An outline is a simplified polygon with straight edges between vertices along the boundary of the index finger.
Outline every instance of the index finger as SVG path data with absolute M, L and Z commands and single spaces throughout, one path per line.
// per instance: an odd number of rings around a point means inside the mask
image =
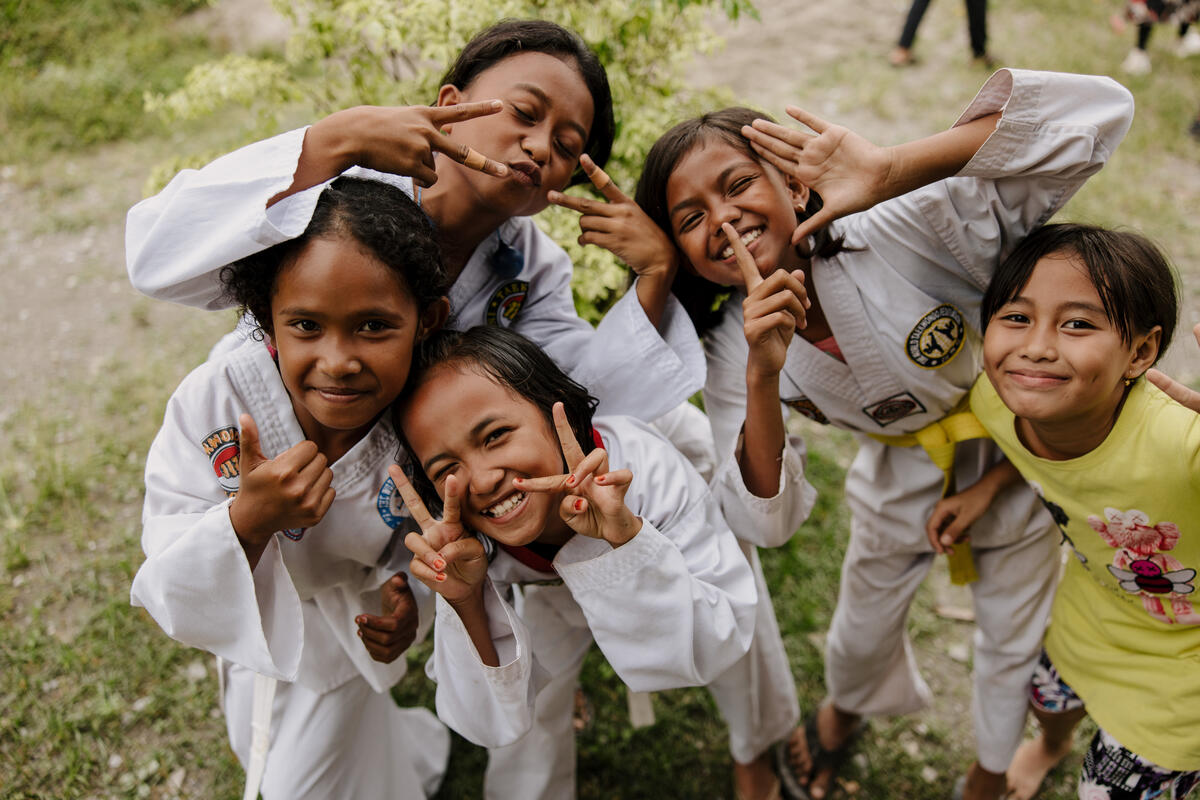
M 584 457 L 584 453 L 566 416 L 564 407 L 561 402 L 557 402 L 553 405 L 552 414 L 555 426 L 568 467 L 572 472 Z
M 753 258 L 743 243 L 732 225 L 726 222 L 721 227 L 730 243 L 743 276 L 746 286 L 746 292 L 749 293 L 762 283 L 763 279 Z
M 823 132 L 829 127 L 830 123 L 819 117 L 797 106 L 789 105 L 785 107 L 785 112 L 794 119 L 800 122 L 819 134 Z
M 445 484 L 445 497 L 443 503 L 443 515 L 442 522 L 445 523 L 455 525 L 459 524 L 460 516 L 460 502 L 456 476 L 451 475 L 446 477 Z
M 429 119 L 436 126 L 472 119 L 477 117 L 490 115 L 501 111 L 503 107 L 502 101 L 498 99 L 489 100 L 440 106 L 436 106 L 431 109 Z
M 436 523 L 401 468 L 394 464 L 388 467 L 388 474 L 392 479 L 411 515 L 423 532 L 427 533 Z
M 579 160 L 584 172 L 595 187 L 609 202 L 618 202 L 627 201 L 628 197 L 623 193 L 607 173 L 601 168 L 586 154 L 582 154 Z

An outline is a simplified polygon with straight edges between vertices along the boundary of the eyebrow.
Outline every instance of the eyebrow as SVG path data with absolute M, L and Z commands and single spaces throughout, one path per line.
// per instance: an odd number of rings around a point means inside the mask
M 372 308 L 356 309 L 351 312 L 354 317 L 370 318 L 379 317 L 402 320 L 407 316 L 402 312 L 382 307 L 370 307 Z M 318 311 L 301 307 L 285 307 L 274 312 L 282 316 L 294 316 L 318 318 L 324 318 L 330 316 L 327 312 Z
M 717 183 L 720 184 L 724 183 L 732 172 L 749 165 L 754 165 L 754 162 L 748 160 L 736 162 L 730 165 L 717 176 Z M 668 218 L 673 217 L 675 213 L 681 209 L 697 203 L 696 198 L 686 198 L 670 208 L 668 211 Z
M 1107 318 L 1107 312 L 1103 307 L 1090 303 L 1074 301 L 1075 302 L 1067 302 L 1056 306 L 1056 311 L 1086 311 L 1098 314 Z M 1030 305 L 1035 305 L 1030 299 L 1023 296 L 1016 296 L 1008 303 L 1024 303 Z
M 469 434 L 469 439 L 478 439 L 484 430 L 497 420 L 495 417 L 486 417 L 470 429 Z M 431 457 L 424 462 L 423 467 L 427 475 L 429 475 L 433 467 L 438 461 L 452 458 L 451 454 L 446 452 L 442 452 Z
M 538 98 L 543 104 L 551 108 L 555 106 L 554 102 L 551 98 L 542 88 L 535 84 L 525 83 L 517 83 L 516 88 L 526 91 Z M 586 144 L 589 137 L 589 132 L 581 125 L 574 120 L 568 119 L 565 123 L 577 132 Z

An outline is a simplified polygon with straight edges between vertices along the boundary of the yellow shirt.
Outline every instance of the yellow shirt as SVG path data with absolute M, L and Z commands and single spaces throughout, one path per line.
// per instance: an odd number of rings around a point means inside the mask
M 1195 592 L 1200 561 L 1200 416 L 1175 402 L 1143 379 L 1132 387 L 1112 431 L 1096 449 L 1078 458 L 1060 461 L 1037 458 L 1018 440 L 1012 412 L 1003 404 L 986 375 L 981 375 L 971 392 L 971 408 L 1013 464 L 1048 506 L 1072 552 L 1057 592 L 1044 647 L 1063 678 L 1084 701 L 1094 721 L 1134 753 L 1171 770 L 1200 770 L 1200 593 Z

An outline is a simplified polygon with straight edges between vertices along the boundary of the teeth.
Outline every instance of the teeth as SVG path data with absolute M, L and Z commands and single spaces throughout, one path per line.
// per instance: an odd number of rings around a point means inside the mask
M 517 507 L 526 497 L 525 493 L 518 492 L 488 508 L 479 512 L 484 516 L 492 518 L 502 516 Z
M 761 236 L 764 231 L 762 228 L 756 228 L 741 235 L 741 240 L 743 245 L 747 246 Z M 728 245 L 721 251 L 720 258 L 725 259 L 732 257 L 734 253 L 732 245 Z

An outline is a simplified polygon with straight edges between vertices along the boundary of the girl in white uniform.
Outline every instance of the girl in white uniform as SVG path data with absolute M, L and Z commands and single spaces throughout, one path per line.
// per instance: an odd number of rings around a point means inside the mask
M 682 403 L 703 384 L 704 358 L 681 307 L 669 295 L 670 274 L 651 267 L 603 319 L 598 332 L 576 314 L 570 286 L 572 263 L 529 217 L 547 206 L 546 194 L 584 178 L 577 161 L 585 151 L 601 166 L 607 160 L 615 130 L 607 77 L 597 58 L 575 34 L 547 21 L 518 20 L 499 23 L 474 37 L 448 72 L 434 107 L 359 107 L 338 112 L 313 124 L 243 148 L 196 170 L 181 171 L 160 193 L 134 206 L 127 217 L 127 267 L 133 285 L 150 296 L 205 308 L 225 307 L 217 274 L 224 265 L 296 236 L 305 228 L 324 184 L 345 171 L 394 182 L 411 194 L 434 222 L 450 278 L 451 327 L 490 324 L 509 327 L 533 339 L 577 380 L 599 396 L 603 411 L 654 419 Z
M 409 469 L 426 505 L 445 508 L 441 522 L 431 518 L 397 466 L 391 473 L 424 532 L 408 534 L 413 575 L 439 593 L 434 653 L 428 670 L 438 681 L 438 715 L 465 737 L 493 749 L 485 784 L 488 798 L 571 798 L 575 791 L 575 748 L 572 724 L 573 694 L 585 653 L 594 639 L 620 678 L 637 692 L 705 684 L 745 654 L 754 624 L 756 591 L 751 571 L 720 514 L 705 482 L 666 440 L 635 419 L 592 416 L 596 402 L 529 341 L 507 331 L 474 328 L 464 332 L 441 332 L 422 348 L 410 386 L 397 405 L 397 422 L 410 457 Z M 522 588 L 518 612 L 513 605 L 515 585 Z
M 387 692 L 406 671 L 399 654 L 430 626 L 433 599 L 422 585 L 406 586 L 407 551 L 400 544 L 401 505 L 387 473 L 399 446 L 386 411 L 406 382 L 414 345 L 447 316 L 446 280 L 431 226 L 404 192 L 380 182 L 340 179 L 324 190 L 305 234 L 230 267 L 224 274 L 230 296 L 263 323 L 260 336 L 193 371 L 173 394 L 147 460 L 143 542 L 146 559 L 133 579 L 131 602 L 146 609 L 169 636 L 220 657 L 224 707 L 232 747 L 249 772 L 247 796 L 255 797 L 259 777 L 264 798 L 420 798 L 436 790 L 449 752 L 449 733 L 428 711 L 398 709 Z
M 676 289 L 704 333 L 708 368 L 706 400 L 720 459 L 736 458 L 739 468 L 722 470 L 724 510 L 740 502 L 736 484 L 746 482 L 747 458 L 782 464 L 781 491 L 799 486 L 780 426 L 771 427 L 774 438 L 754 448 L 736 443 L 751 437 L 763 387 L 748 386 L 748 339 L 796 331 L 777 377 L 777 401 L 816 420 L 860 433 L 860 450 L 847 476 L 846 497 L 853 513 L 851 535 L 825 658 L 830 701 L 792 739 L 783 770 L 793 792 L 825 797 L 844 747 L 863 715 L 912 713 L 929 700 L 904 631 L 908 607 L 934 556 L 923 527 L 948 482 L 970 485 L 1000 456 L 992 444 L 978 441 L 961 443 L 949 477 L 919 448 L 874 440 L 922 431 L 959 406 L 980 369 L 977 311 L 992 268 L 1024 234 L 1047 220 L 1106 161 L 1131 124 L 1132 104 L 1128 91 L 1106 78 L 1003 70 L 992 77 L 950 131 L 894 148 L 881 148 L 795 108 L 788 112 L 818 132 L 812 135 L 783 128 L 746 109 L 731 109 L 686 122 L 664 135 L 649 154 L 636 199 L 649 217 L 625 225 L 627 238 L 656 223 L 680 251 Z M 977 620 L 974 706 L 978 759 L 964 784 L 968 798 L 997 797 L 1022 730 L 1024 685 L 1035 662 L 1055 571 L 1053 526 L 1031 492 L 1014 487 L 971 530 L 978 581 L 973 584 Z M 746 245 L 765 280 L 748 294 L 725 225 Z M 778 520 L 762 514 L 759 527 L 770 532 Z M 713 312 L 720 292 L 730 292 L 731 299 Z M 806 297 L 792 280 L 804 272 Z M 800 319 L 795 302 L 811 304 Z

